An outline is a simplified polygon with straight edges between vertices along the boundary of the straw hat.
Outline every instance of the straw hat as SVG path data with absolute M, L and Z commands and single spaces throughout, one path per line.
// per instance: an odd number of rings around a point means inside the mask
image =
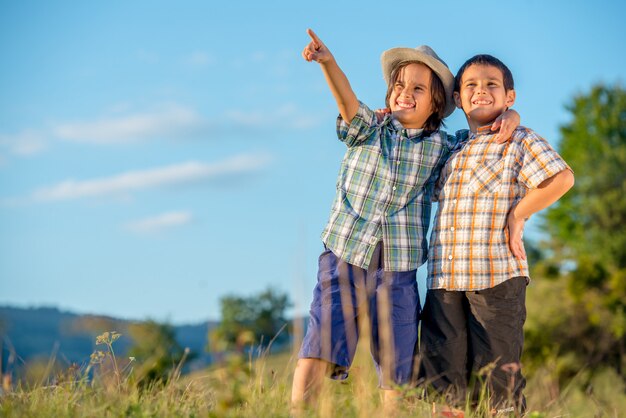
M 408 61 L 417 61 L 422 63 L 429 67 L 441 80 L 445 90 L 446 96 L 446 104 L 444 112 L 444 117 L 448 116 L 455 110 L 455 104 L 453 99 L 454 77 L 448 68 L 447 64 L 435 53 L 433 49 L 426 45 L 423 45 L 416 48 L 397 47 L 384 51 L 381 57 L 381 61 L 384 79 L 389 84 L 392 70 L 397 63 Z

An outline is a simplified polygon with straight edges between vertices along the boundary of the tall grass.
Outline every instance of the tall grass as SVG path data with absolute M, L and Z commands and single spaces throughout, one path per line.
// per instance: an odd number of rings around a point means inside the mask
M 232 354 L 221 365 L 181 377 L 179 367 L 174 368 L 166 380 L 144 385 L 133 369 L 134 361 L 116 357 L 113 348 L 116 337 L 111 333 L 99 337 L 106 350 L 97 351 L 89 364 L 80 368 L 74 367 L 32 383 L 19 383 L 0 394 L 0 416 L 5 417 L 281 417 L 290 417 L 289 397 L 295 361 L 293 354 L 287 353 L 269 356 L 266 351 L 247 356 Z M 535 418 L 561 417 L 623 417 L 626 410 L 625 384 L 615 375 L 608 372 L 595 379 L 590 386 L 578 386 L 576 379 L 562 388 L 554 378 L 555 374 L 548 364 L 530 377 L 526 392 L 529 408 L 528 416 Z M 326 381 L 318 404 L 304 412 L 304 417 L 321 417 L 360 418 L 382 416 L 384 412 L 377 384 L 377 377 L 371 362 L 367 341 L 361 341 L 349 379 L 343 382 Z M 442 415 L 433 412 L 432 404 L 418 400 L 413 391 L 407 390 L 396 411 L 396 416 L 435 417 Z M 466 417 L 485 416 L 485 408 L 472 411 L 467 408 Z

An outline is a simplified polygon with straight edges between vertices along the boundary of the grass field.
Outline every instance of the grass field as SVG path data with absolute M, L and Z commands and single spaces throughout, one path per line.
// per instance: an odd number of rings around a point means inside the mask
M 38 384 L 21 384 L 4 391 L 0 398 L 0 416 L 7 417 L 290 417 L 289 403 L 291 379 L 295 363 L 295 357 L 290 353 L 269 356 L 262 354 L 245 357 L 232 355 L 221 366 L 182 376 L 175 370 L 165 382 L 160 384 L 144 385 L 137 379 L 131 362 L 122 367 L 122 359 L 114 359 L 106 350 L 99 361 L 81 370 L 72 370 L 53 378 L 44 376 Z M 529 407 L 528 417 L 624 417 L 626 409 L 626 398 L 624 384 L 617 376 L 607 373 L 600 376 L 582 390 L 576 379 L 562 388 L 554 379 L 548 364 L 529 378 L 526 394 Z M 311 417 L 374 417 L 383 415 L 376 377 L 366 344 L 361 344 L 348 380 L 341 382 L 328 381 L 324 386 L 319 404 L 304 414 Z M 409 390 L 400 405 L 397 416 L 427 417 L 441 416 L 432 412 L 432 405 L 418 400 Z M 480 411 L 468 411 L 465 416 L 486 416 Z

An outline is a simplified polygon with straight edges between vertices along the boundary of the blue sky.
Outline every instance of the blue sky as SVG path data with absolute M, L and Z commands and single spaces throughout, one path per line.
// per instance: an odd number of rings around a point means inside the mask
M 358 97 L 372 107 L 382 107 L 385 90 L 379 63 L 380 52 L 391 47 L 430 44 L 454 71 L 475 53 L 492 53 L 509 65 L 516 79 L 517 103 L 522 122 L 558 145 L 558 126 L 569 119 L 563 105 L 596 82 L 623 83 L 626 76 L 626 30 L 622 22 L 626 9 L 622 1 L 501 1 L 293 2 L 123 1 L 89 2 L 1 1 L 0 7 L 0 303 L 16 306 L 56 306 L 63 309 L 136 319 L 149 318 L 181 323 L 219 318 L 219 297 L 228 294 L 251 295 L 271 285 L 290 294 L 297 313 L 306 312 L 315 281 L 317 257 L 322 248 L 319 237 L 329 213 L 337 173 L 344 149 L 335 136 L 336 107 L 316 63 L 306 63 L 299 54 L 308 41 L 306 28 L 311 27 L 329 47 L 348 76 Z M 458 110 L 447 121 L 450 131 L 467 126 Z

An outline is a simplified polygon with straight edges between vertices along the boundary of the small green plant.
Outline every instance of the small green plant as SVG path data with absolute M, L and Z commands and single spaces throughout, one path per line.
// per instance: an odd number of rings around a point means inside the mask
M 89 365 L 86 371 L 86 375 L 97 364 L 101 373 L 101 381 L 108 382 L 107 376 L 109 369 L 114 375 L 114 382 L 116 390 L 120 391 L 124 382 L 126 382 L 132 371 L 132 364 L 136 359 L 133 357 L 129 357 L 124 368 L 120 370 L 117 358 L 112 344 L 123 335 L 115 331 L 107 331 L 96 337 L 96 345 L 105 345 L 105 351 L 97 350 L 91 353 Z M 126 378 L 122 379 L 123 373 L 126 373 Z

